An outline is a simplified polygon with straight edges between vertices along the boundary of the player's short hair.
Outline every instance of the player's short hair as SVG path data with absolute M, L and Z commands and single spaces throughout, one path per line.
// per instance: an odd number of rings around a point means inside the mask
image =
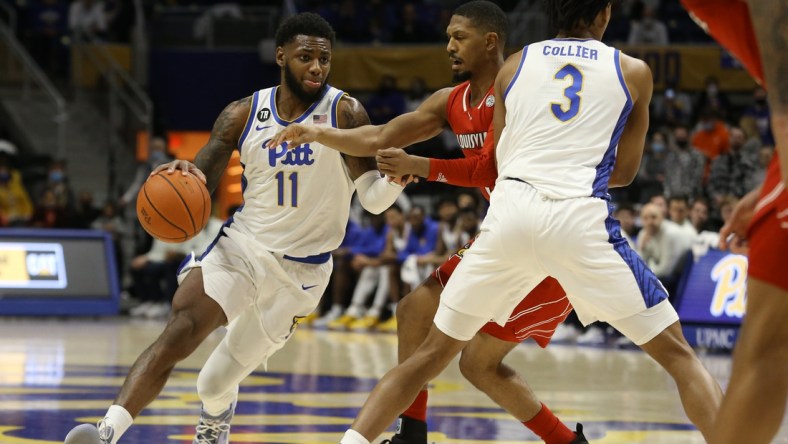
M 335 40 L 335 33 L 330 24 L 320 16 L 314 13 L 304 12 L 291 17 L 282 22 L 276 32 L 275 37 L 276 46 L 281 47 L 292 41 L 297 35 L 301 35 L 324 38 L 330 41 L 333 47 Z
M 590 25 L 599 13 L 607 7 L 611 0 L 545 0 L 545 9 L 552 25 L 560 31 L 570 31 L 580 24 Z
M 668 203 L 671 203 L 675 201 L 678 202 L 682 202 L 689 206 L 689 202 L 690 202 L 689 198 L 685 195 L 679 194 L 681 195 L 675 195 L 671 196 L 668 200 Z
M 500 7 L 492 2 L 484 0 L 474 0 L 460 6 L 454 10 L 453 15 L 458 15 L 470 19 L 473 24 L 485 32 L 492 32 L 496 33 L 503 47 L 506 41 L 508 26 L 508 20 L 506 15 Z

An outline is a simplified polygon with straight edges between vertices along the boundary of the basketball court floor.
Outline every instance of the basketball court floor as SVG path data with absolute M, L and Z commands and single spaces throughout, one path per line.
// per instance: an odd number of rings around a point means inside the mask
M 82 422 L 94 422 L 105 413 L 133 360 L 157 335 L 165 325 L 160 321 L 134 321 L 123 318 L 98 320 L 0 319 L 0 444 L 38 444 L 59 443 L 71 427 Z M 243 383 L 232 433 L 232 443 L 337 443 L 378 378 L 396 362 L 396 339 L 393 335 L 349 333 L 314 330 L 301 327 L 289 344 L 269 361 L 267 373 L 260 369 Z M 687 421 L 671 379 L 641 351 L 553 344 L 545 351 L 532 344 L 523 344 L 511 354 L 508 362 L 522 372 L 541 398 L 571 427 L 578 421 L 584 424 L 587 437 L 593 443 L 703 443 L 702 437 Z M 433 383 L 430 400 L 430 441 L 438 443 L 515 443 L 542 442 L 463 380 L 455 363 Z M 199 368 L 224 332 L 215 332 L 197 352 L 178 367 L 159 399 L 142 414 L 120 443 L 190 443 L 200 405 L 194 388 Z M 703 356 L 704 363 L 725 386 L 730 374 L 729 356 Z M 788 425 L 785 421 L 777 442 L 788 443 Z

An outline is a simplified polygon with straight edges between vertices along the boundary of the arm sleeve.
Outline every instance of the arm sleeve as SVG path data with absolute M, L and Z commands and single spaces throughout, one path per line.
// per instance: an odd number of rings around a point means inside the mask
M 360 202 L 363 208 L 373 214 L 380 214 L 391 206 L 397 199 L 405 188 L 393 182 L 389 182 L 385 176 L 381 176 L 377 170 L 370 170 L 363 174 L 354 181 Z
M 456 186 L 473 187 L 493 187 L 498 175 L 495 157 L 494 136 L 492 126 L 489 127 L 480 155 L 461 159 L 430 159 L 430 170 L 427 180 L 445 182 Z

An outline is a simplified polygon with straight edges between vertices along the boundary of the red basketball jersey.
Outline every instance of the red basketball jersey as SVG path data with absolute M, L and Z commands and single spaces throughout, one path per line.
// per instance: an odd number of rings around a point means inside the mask
M 489 88 L 484 97 L 473 107 L 470 102 L 471 98 L 470 81 L 466 81 L 453 89 L 448 99 L 446 112 L 447 120 L 455 135 L 462 152 L 466 158 L 481 156 L 483 152 L 483 146 L 493 119 L 495 100 L 493 86 Z M 488 200 L 492 187 L 480 187 L 482 193 Z

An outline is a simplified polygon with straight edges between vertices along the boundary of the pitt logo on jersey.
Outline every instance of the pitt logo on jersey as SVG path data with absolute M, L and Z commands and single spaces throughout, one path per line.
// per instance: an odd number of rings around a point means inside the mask
M 309 144 L 305 144 L 299 145 L 292 149 L 288 149 L 286 142 L 275 148 L 264 148 L 270 139 L 264 141 L 262 145 L 263 149 L 268 149 L 269 155 L 269 166 L 274 167 L 276 166 L 278 161 L 281 159 L 281 165 L 290 165 L 294 166 L 305 165 L 311 165 L 315 162 L 312 156 L 314 153 Z
M 719 261 L 714 267 L 711 272 L 711 278 L 716 284 L 710 308 L 710 313 L 715 316 L 725 316 L 742 318 L 745 312 L 746 302 L 746 278 L 748 265 L 747 258 L 741 255 L 729 254 Z

